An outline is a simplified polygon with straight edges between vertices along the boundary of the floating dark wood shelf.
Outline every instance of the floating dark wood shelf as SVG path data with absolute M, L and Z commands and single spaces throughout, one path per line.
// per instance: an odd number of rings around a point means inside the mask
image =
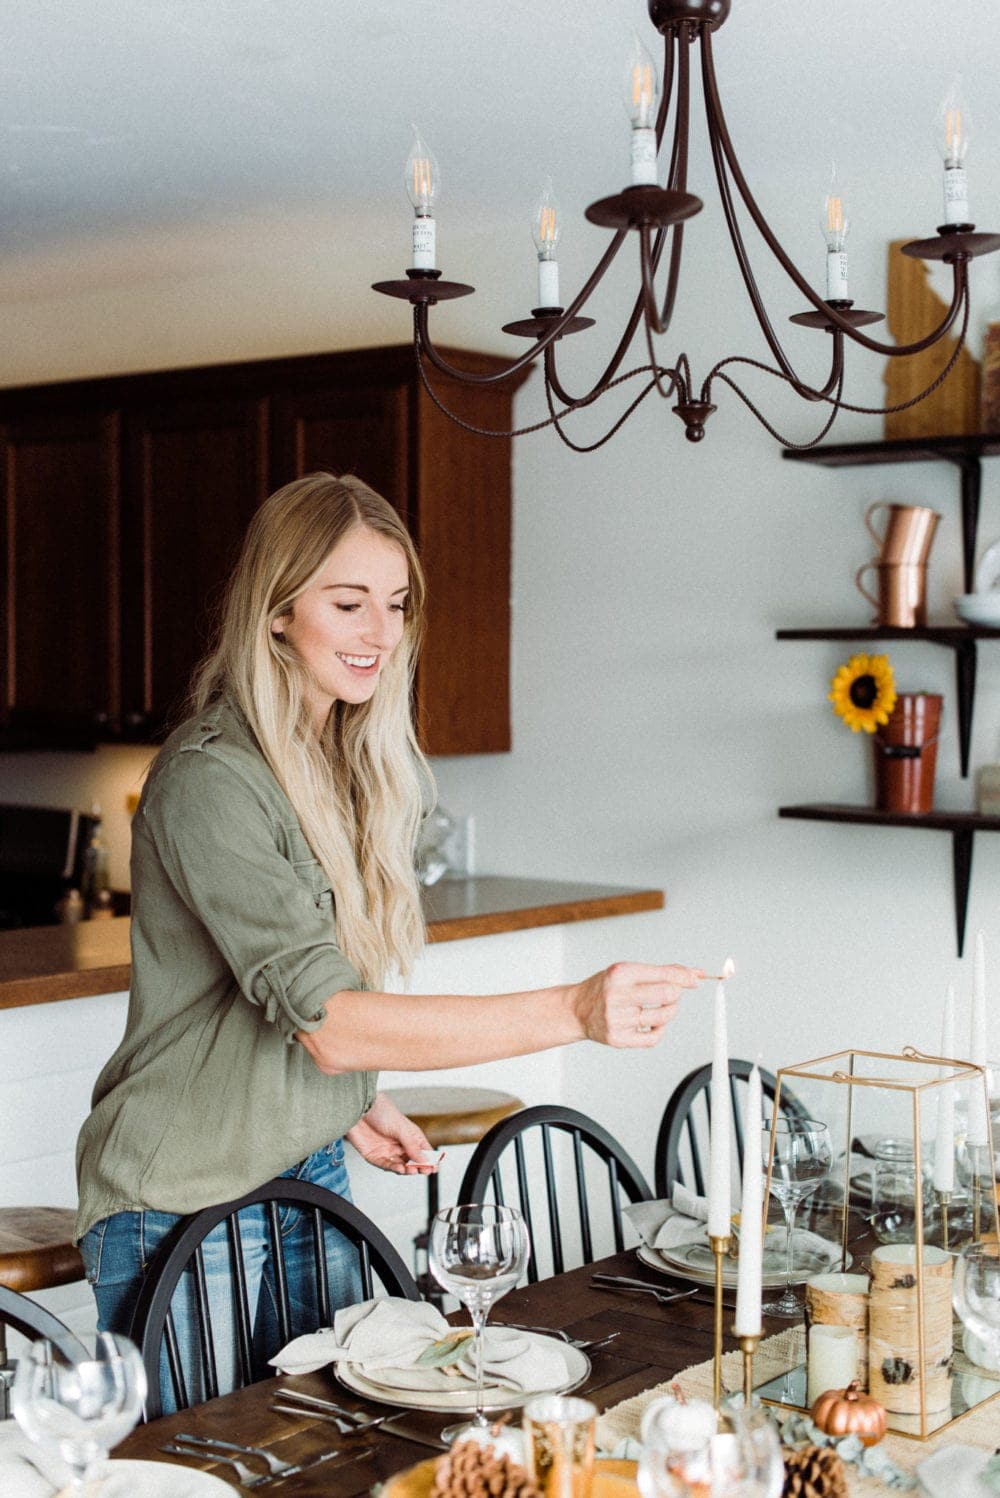
M 963 954 L 967 907 L 972 865 L 973 838 L 976 831 L 1000 832 L 1000 816 L 988 816 L 973 812 L 941 809 L 921 814 L 911 814 L 880 810 L 873 807 L 830 803 L 818 803 L 779 807 L 779 816 L 785 818 L 951 832 L 952 838 L 955 912 L 958 956 Z
M 898 439 L 858 443 L 821 445 L 807 450 L 783 449 L 783 457 L 788 460 L 837 467 L 938 461 L 951 462 L 960 469 L 963 549 L 963 568 L 966 593 L 973 590 L 975 549 L 979 515 L 982 457 L 1000 456 L 1000 433 L 980 433 L 966 435 Z
M 955 653 L 956 678 L 961 775 L 964 779 L 968 774 L 977 663 L 976 639 L 1000 639 L 1000 630 L 981 626 L 943 625 L 911 628 L 885 626 L 827 627 L 800 629 L 781 629 L 775 632 L 778 639 L 795 640 L 867 641 L 920 640 L 951 648 Z

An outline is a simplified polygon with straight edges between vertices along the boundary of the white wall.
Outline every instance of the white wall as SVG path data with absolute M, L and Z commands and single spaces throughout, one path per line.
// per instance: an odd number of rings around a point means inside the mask
M 587 458 L 567 452 L 550 433 L 519 440 L 515 457 L 513 749 L 509 755 L 437 763 L 444 805 L 476 816 L 481 870 L 665 887 L 667 910 L 635 921 L 589 924 L 566 931 L 565 963 L 576 976 L 621 955 L 716 965 L 730 952 L 740 967 L 731 1002 L 732 1048 L 776 1066 L 845 1046 L 935 1046 L 944 984 L 957 980 L 962 1034 L 972 961 L 956 959 L 948 836 L 779 821 L 780 803 L 869 799 L 870 747 L 833 719 L 825 692 L 848 647 L 775 642 L 776 627 L 867 620 L 852 574 L 870 552 L 861 516 L 875 498 L 930 503 L 944 513 L 932 557 L 931 616 L 945 621 L 961 584 L 957 471 L 934 465 L 833 471 L 790 463 L 729 391 L 719 390 L 719 408 L 700 447 L 686 445 L 672 412 L 653 395 L 614 440 Z M 406 312 L 367 293 L 368 281 L 398 273 L 405 257 L 406 213 L 318 208 L 274 222 L 264 214 L 76 245 L 42 259 L 0 262 L 6 380 L 13 382 L 407 340 Z M 837 62 L 860 20 L 866 54 L 896 58 L 896 13 L 853 3 L 803 18 L 797 59 L 760 45 L 730 56 L 731 124 L 763 203 L 800 263 L 823 276 L 815 212 L 827 178 L 828 121 L 809 93 L 833 68 L 856 191 L 851 284 L 861 305 L 883 306 L 885 243 L 931 230 L 941 210 L 929 123 L 956 45 L 987 56 L 993 18 L 967 2 L 943 46 L 939 10 L 924 0 L 907 7 L 909 33 L 929 38 L 913 62 L 913 110 L 874 131 L 857 52 Z M 509 230 L 514 206 L 501 202 L 463 218 L 460 187 L 440 229 L 443 264 L 485 289 L 434 314 L 438 337 L 470 346 L 505 347 L 495 328 L 532 297 L 531 249 Z M 708 1056 L 707 990 L 689 1000 L 661 1055 L 572 1055 L 564 1089 L 647 1157 L 664 1096 L 682 1072 Z M 724 352 L 760 353 L 715 208 L 710 206 L 689 226 L 678 328 L 664 341 L 664 359 L 687 347 L 698 380 Z M 910 642 L 890 649 L 901 687 L 943 691 L 947 712 L 939 759 L 939 802 L 971 807 L 971 784 L 958 780 L 952 654 Z M 985 930 L 995 993 L 1000 965 L 1000 838 L 977 837 L 967 931 Z M 603 366 L 627 298 L 623 291 L 601 294 L 598 330 L 559 351 L 567 381 L 580 388 Z M 566 286 L 576 285 L 603 238 L 581 222 L 582 205 L 601 188 L 572 160 L 563 261 Z M 1000 759 L 1000 652 L 982 646 L 971 762 Z M 980 113 L 973 188 L 982 227 L 1000 223 L 999 119 Z M 65 783 L 49 756 L 0 758 L 0 798 Z M 753 387 L 791 438 L 804 441 L 819 422 L 765 384 Z M 982 545 L 1000 535 L 1000 465 L 984 464 Z M 999 303 L 996 265 L 975 265 L 977 329 Z M 878 403 L 880 362 L 849 351 L 862 404 Z M 747 135 L 736 128 L 769 89 L 775 133 Z M 833 434 L 844 440 L 879 436 L 880 419 L 843 417 Z M 536 374 L 518 400 L 519 419 L 534 422 L 544 410 Z M 825 358 L 826 335 L 799 335 L 804 360 Z M 565 121 L 546 149 L 572 158 L 571 130 Z M 696 152 L 691 179 L 711 198 L 705 161 Z M 783 295 L 774 314 L 778 326 L 801 302 Z M 59 757 L 80 780 L 94 761 Z M 122 799 L 115 785 L 102 799 L 116 816 Z M 1000 1020 L 993 1005 L 992 1048 L 1000 1051 Z

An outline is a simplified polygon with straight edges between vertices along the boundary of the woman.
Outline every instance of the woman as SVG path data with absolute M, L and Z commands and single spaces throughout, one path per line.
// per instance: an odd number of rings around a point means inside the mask
M 282 1172 L 349 1194 L 341 1137 L 375 1165 L 397 1173 L 421 1173 L 425 1136 L 376 1089 L 379 1068 L 417 1070 L 473 1064 L 584 1040 L 644 1049 L 657 1043 L 680 998 L 703 974 L 684 967 L 619 964 L 580 983 L 499 996 L 420 996 L 380 991 L 389 971 L 409 972 L 424 936 L 413 860 L 416 836 L 431 799 L 431 774 L 416 744 L 409 709 L 412 674 L 422 626 L 424 583 L 413 543 L 393 508 L 358 479 L 316 473 L 275 492 L 253 518 L 223 606 L 217 644 L 195 678 L 191 717 L 168 738 L 151 768 L 132 827 L 132 982 L 125 1038 L 100 1076 L 78 1147 L 80 1245 L 104 1329 L 127 1331 L 145 1262 L 178 1215 L 237 1197 Z

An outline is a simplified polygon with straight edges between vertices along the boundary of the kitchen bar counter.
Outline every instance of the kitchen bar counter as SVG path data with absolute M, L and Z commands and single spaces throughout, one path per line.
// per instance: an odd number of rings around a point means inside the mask
M 662 891 L 551 881 L 486 876 L 442 882 L 423 892 L 429 942 L 443 942 L 553 925 L 661 909 L 665 903 Z M 129 919 L 123 917 L 77 924 L 0 932 L 0 1010 L 127 990 L 130 976 Z

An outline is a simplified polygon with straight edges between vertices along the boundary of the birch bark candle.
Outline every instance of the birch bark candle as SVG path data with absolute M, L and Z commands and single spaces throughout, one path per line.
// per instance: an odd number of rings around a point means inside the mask
M 856 1365 L 847 1382 L 852 1378 L 857 1380 L 861 1389 L 868 1389 L 868 1322 L 869 1304 L 868 1297 L 869 1281 L 867 1275 L 835 1272 L 813 1276 L 806 1282 L 805 1295 L 807 1337 L 811 1338 L 817 1326 L 845 1326 L 854 1332 L 856 1347 Z
M 950 1254 L 934 1246 L 923 1245 L 923 1274 L 918 1280 L 916 1244 L 886 1244 L 874 1250 L 871 1257 L 872 1279 L 869 1307 L 869 1391 L 890 1414 L 919 1415 L 922 1406 L 927 1415 L 951 1410 L 952 1309 L 952 1260 Z M 918 1299 L 922 1290 L 924 1329 L 924 1361 L 921 1367 L 919 1348 Z

